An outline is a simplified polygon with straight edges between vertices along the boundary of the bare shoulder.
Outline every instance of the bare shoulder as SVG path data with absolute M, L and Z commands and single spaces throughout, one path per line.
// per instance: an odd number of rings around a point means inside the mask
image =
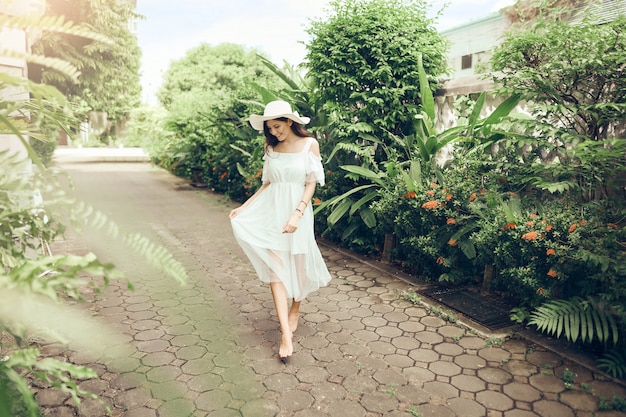
M 319 143 L 315 138 L 311 137 L 311 142 L 310 146 L 309 151 L 318 156 L 320 155 L 320 148 Z

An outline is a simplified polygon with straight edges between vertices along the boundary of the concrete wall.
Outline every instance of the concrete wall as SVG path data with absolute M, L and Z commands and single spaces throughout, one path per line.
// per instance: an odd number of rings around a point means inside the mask
M 2 72 L 17 77 L 28 78 L 27 64 L 24 59 L 7 56 L 1 52 L 2 51 L 12 51 L 22 54 L 28 53 L 35 39 L 33 35 L 23 30 L 0 28 L 0 70 Z M 35 14 L 39 15 L 43 14 L 45 5 L 44 0 L 4 0 L 0 2 L 0 14 L 6 14 L 15 16 L 31 14 Z M 10 149 L 12 152 L 19 153 L 26 157 L 26 152 L 20 140 L 15 135 L 0 135 L 0 149 Z M 0 100 L 8 99 L 13 100 L 17 100 L 28 99 L 28 93 L 18 88 L 8 88 L 0 91 Z

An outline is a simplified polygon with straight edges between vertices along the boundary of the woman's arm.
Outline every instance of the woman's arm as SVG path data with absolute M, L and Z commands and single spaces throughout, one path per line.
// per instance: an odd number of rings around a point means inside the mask
M 231 219 L 237 216 L 241 210 L 245 209 L 248 206 L 270 185 L 270 182 L 266 182 L 262 184 L 262 185 L 243 205 L 230 211 L 229 216 Z

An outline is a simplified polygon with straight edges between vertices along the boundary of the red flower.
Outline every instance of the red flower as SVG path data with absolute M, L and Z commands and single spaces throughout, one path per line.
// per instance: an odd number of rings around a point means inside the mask
M 556 255 L 556 251 L 554 249 L 550 248 L 548 250 L 547 248 L 546 255 L 548 256 L 552 255 Z
M 516 228 L 516 224 L 512 222 L 509 223 L 502 227 L 503 230 L 514 229 Z
M 469 197 L 469 202 L 471 202 L 475 201 L 477 197 L 476 193 L 472 193 Z
M 456 224 L 456 220 L 453 218 L 449 218 L 446 220 L 446 224 Z
M 522 239 L 527 240 L 533 240 L 537 239 L 539 233 L 532 231 L 522 235 Z
M 430 200 L 430 201 L 424 203 L 421 207 L 425 209 L 433 209 L 437 208 L 439 204 L 438 202 L 434 200 Z

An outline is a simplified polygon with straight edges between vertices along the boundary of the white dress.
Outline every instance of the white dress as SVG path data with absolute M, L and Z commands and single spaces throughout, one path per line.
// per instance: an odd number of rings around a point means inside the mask
M 300 202 L 306 182 L 317 182 L 324 186 L 324 172 L 320 157 L 309 151 L 314 138 L 308 138 L 302 151 L 297 153 L 281 153 L 269 148 L 265 155 L 262 176 L 262 183 L 269 182 L 269 186 L 265 189 L 231 221 L 234 236 L 251 262 L 258 276 L 263 282 L 282 281 L 286 288 L 288 297 L 300 301 L 312 292 L 328 284 L 331 277 L 316 243 L 314 233 L 313 210 L 310 203 L 304 210 L 297 229 L 294 233 L 282 233 L 283 227 Z

